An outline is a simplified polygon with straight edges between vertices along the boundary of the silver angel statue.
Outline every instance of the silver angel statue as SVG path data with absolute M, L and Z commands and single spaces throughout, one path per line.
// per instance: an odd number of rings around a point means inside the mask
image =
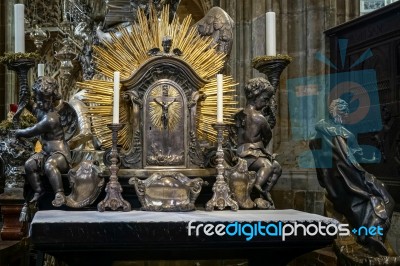
M 58 90 L 59 86 L 56 80 L 52 78 L 43 76 L 38 79 L 33 88 L 35 101 L 30 101 L 26 108 L 37 116 L 37 124 L 29 128 L 16 130 L 16 138 L 29 138 L 39 136 L 42 147 L 42 151 L 34 154 L 25 162 L 25 169 L 26 177 L 34 192 L 31 202 L 36 202 L 44 193 L 42 181 L 43 176 L 47 177 L 56 195 L 52 203 L 54 206 L 58 207 L 64 204 L 66 200 L 61 175 L 67 173 L 70 168 L 71 159 L 70 150 L 66 140 L 74 134 L 77 125 L 76 114 L 72 108 L 68 104 L 61 101 L 61 97 Z

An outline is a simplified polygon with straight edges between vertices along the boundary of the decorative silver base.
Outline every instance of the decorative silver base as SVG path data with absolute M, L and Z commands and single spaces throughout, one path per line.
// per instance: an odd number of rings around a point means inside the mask
M 212 189 L 213 191 L 213 197 L 207 202 L 206 207 L 206 211 L 213 211 L 215 206 L 220 210 L 226 209 L 225 208 L 230 206 L 232 210 L 237 211 L 238 209 L 238 204 L 232 197 L 229 186 L 225 181 L 224 174 L 224 155 L 222 147 L 223 137 L 223 133 L 226 126 L 222 123 L 213 124 L 213 128 L 217 130 L 217 139 L 218 145 L 216 154 L 217 158 L 217 164 L 216 168 L 218 173 L 216 178 L 216 182 L 214 184 Z
M 135 191 L 142 206 L 141 209 L 145 211 L 190 211 L 195 210 L 195 201 L 199 195 L 202 187 L 203 181 L 201 178 L 187 178 L 184 174 L 176 172 L 165 172 L 163 173 L 155 173 L 153 174 L 145 180 L 141 180 L 136 177 L 130 178 L 129 183 L 135 186 Z
M 122 194 L 122 188 L 119 182 L 118 183 L 118 178 L 117 174 L 119 170 L 118 164 L 119 158 L 117 147 L 117 142 L 118 132 L 125 124 L 109 124 L 108 127 L 112 132 L 112 148 L 110 156 L 111 156 L 111 166 L 109 167 L 111 174 L 109 182 L 107 183 L 105 191 L 107 192 L 105 199 L 99 203 L 98 202 L 97 208 L 99 212 L 103 212 L 107 207 L 114 211 L 120 208 L 124 211 L 130 211 L 131 207 L 130 203 L 123 199 Z
M 226 209 L 225 208 L 230 206 L 233 211 L 237 211 L 238 209 L 238 203 L 231 198 L 231 193 L 229 188 L 227 184 L 224 180 L 220 180 L 217 175 L 217 180 L 214 184 L 212 189 L 213 191 L 213 197 L 207 202 L 206 206 L 206 210 L 209 211 L 213 211 L 215 206 L 216 207 L 220 210 Z
M 123 199 L 121 194 L 123 190 L 119 182 L 117 181 L 112 181 L 110 180 L 107 184 L 105 191 L 107 192 L 105 199 L 99 203 L 98 202 L 97 208 L 99 212 L 103 212 L 107 208 L 109 208 L 114 211 L 120 209 L 118 208 L 122 208 L 122 211 L 126 212 L 131 211 L 131 207 L 130 203 Z

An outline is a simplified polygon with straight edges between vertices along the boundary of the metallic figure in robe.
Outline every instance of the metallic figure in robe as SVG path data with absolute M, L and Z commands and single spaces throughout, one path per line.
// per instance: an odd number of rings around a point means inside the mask
M 237 144 L 237 155 L 247 161 L 248 171 L 255 171 L 257 175 L 254 187 L 260 192 L 264 200 L 256 200 L 258 207 L 271 209 L 275 208 L 270 192 L 282 173 L 282 169 L 279 163 L 275 160 L 275 156 L 270 154 L 266 149 L 272 137 L 272 131 L 267 119 L 263 115 L 262 111 L 270 102 L 271 97 L 274 93 L 274 89 L 270 83 L 265 78 L 255 78 L 250 80 L 244 88 L 247 100 L 247 105 L 243 110 L 235 114 L 235 119 L 238 139 Z
M 59 86 L 55 79 L 48 77 L 40 77 L 33 87 L 35 102 L 31 101 L 27 107 L 37 118 L 38 123 L 29 128 L 16 130 L 16 138 L 28 138 L 40 136 L 40 141 L 42 145 L 42 151 L 33 155 L 26 161 L 25 166 L 26 177 L 34 192 L 31 202 L 35 202 L 44 194 L 44 190 L 41 179 L 44 174 L 47 177 L 56 195 L 52 203 L 57 208 L 65 203 L 65 197 L 61 175 L 69 172 L 71 159 L 70 150 L 65 139 L 64 129 L 62 125 L 61 116 L 56 108 L 56 104 L 61 98 L 58 90 Z
M 394 207 L 394 203 L 393 199 L 386 189 L 383 183 L 363 168 L 359 163 L 372 163 L 376 158 L 369 159 L 363 158 L 363 152 L 358 144 L 355 135 L 343 126 L 349 111 L 348 103 L 341 99 L 336 99 L 331 102 L 329 109 L 330 118 L 326 120 L 322 120 L 316 124 L 316 137 L 310 141 L 310 148 L 313 154 L 317 170 L 317 174 L 320 185 L 326 189 L 327 193 L 327 197 L 333 204 L 335 210 L 343 214 L 349 223 L 354 228 L 359 228 L 360 226 L 382 228 L 383 235 L 367 236 L 363 235 L 357 237 L 357 242 L 364 246 L 377 255 L 388 255 L 388 251 L 383 243 L 387 232 L 390 226 L 390 221 Z

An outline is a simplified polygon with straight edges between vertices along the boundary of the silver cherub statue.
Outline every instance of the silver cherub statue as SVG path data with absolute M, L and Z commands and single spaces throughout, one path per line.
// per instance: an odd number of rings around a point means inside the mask
M 269 122 L 262 112 L 263 109 L 270 104 L 270 101 L 274 93 L 274 89 L 268 80 L 261 78 L 254 78 L 247 83 L 244 89 L 247 100 L 247 104 L 245 108 L 234 115 L 237 138 L 237 153 L 238 157 L 246 160 L 249 171 L 255 171 L 257 175 L 254 186 L 260 193 L 262 197 L 255 200 L 257 207 L 265 209 L 274 209 L 275 207 L 270 192 L 278 180 L 281 175 L 282 171 L 280 164 L 276 161 L 275 156 L 268 151 L 267 147 L 272 138 L 272 131 Z
M 30 111 L 37 117 L 37 122 L 34 126 L 24 129 L 17 130 L 15 134 L 17 139 L 39 136 L 42 147 L 41 151 L 31 156 L 25 163 L 25 171 L 27 180 L 34 192 L 33 196 L 30 200 L 31 203 L 36 202 L 44 193 L 42 181 L 43 176 L 47 177 L 55 193 L 55 197 L 51 204 L 57 208 L 66 203 L 62 179 L 62 174 L 67 174 L 70 168 L 71 158 L 70 151 L 66 138 L 73 135 L 74 130 L 70 128 L 76 126 L 76 114 L 68 104 L 62 101 L 60 96 L 58 83 L 55 79 L 44 76 L 38 78 L 33 87 L 34 101 L 30 100 L 26 107 Z

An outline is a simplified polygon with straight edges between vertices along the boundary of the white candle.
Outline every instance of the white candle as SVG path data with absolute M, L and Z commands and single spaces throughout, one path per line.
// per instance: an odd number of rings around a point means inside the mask
M 223 123 L 223 75 L 221 74 L 217 74 L 217 123 Z
M 116 71 L 115 73 L 114 71 L 114 87 L 113 106 L 113 116 L 112 123 L 115 124 L 119 124 L 119 94 L 120 76 L 120 72 Z
M 24 5 L 22 4 L 15 4 L 14 7 L 14 27 L 15 53 L 25 53 L 25 40 L 24 19 Z
M 269 56 L 276 56 L 276 19 L 275 12 L 267 12 L 266 15 L 266 55 Z
M 45 64 L 38 64 L 38 77 L 44 76 L 44 74 Z

